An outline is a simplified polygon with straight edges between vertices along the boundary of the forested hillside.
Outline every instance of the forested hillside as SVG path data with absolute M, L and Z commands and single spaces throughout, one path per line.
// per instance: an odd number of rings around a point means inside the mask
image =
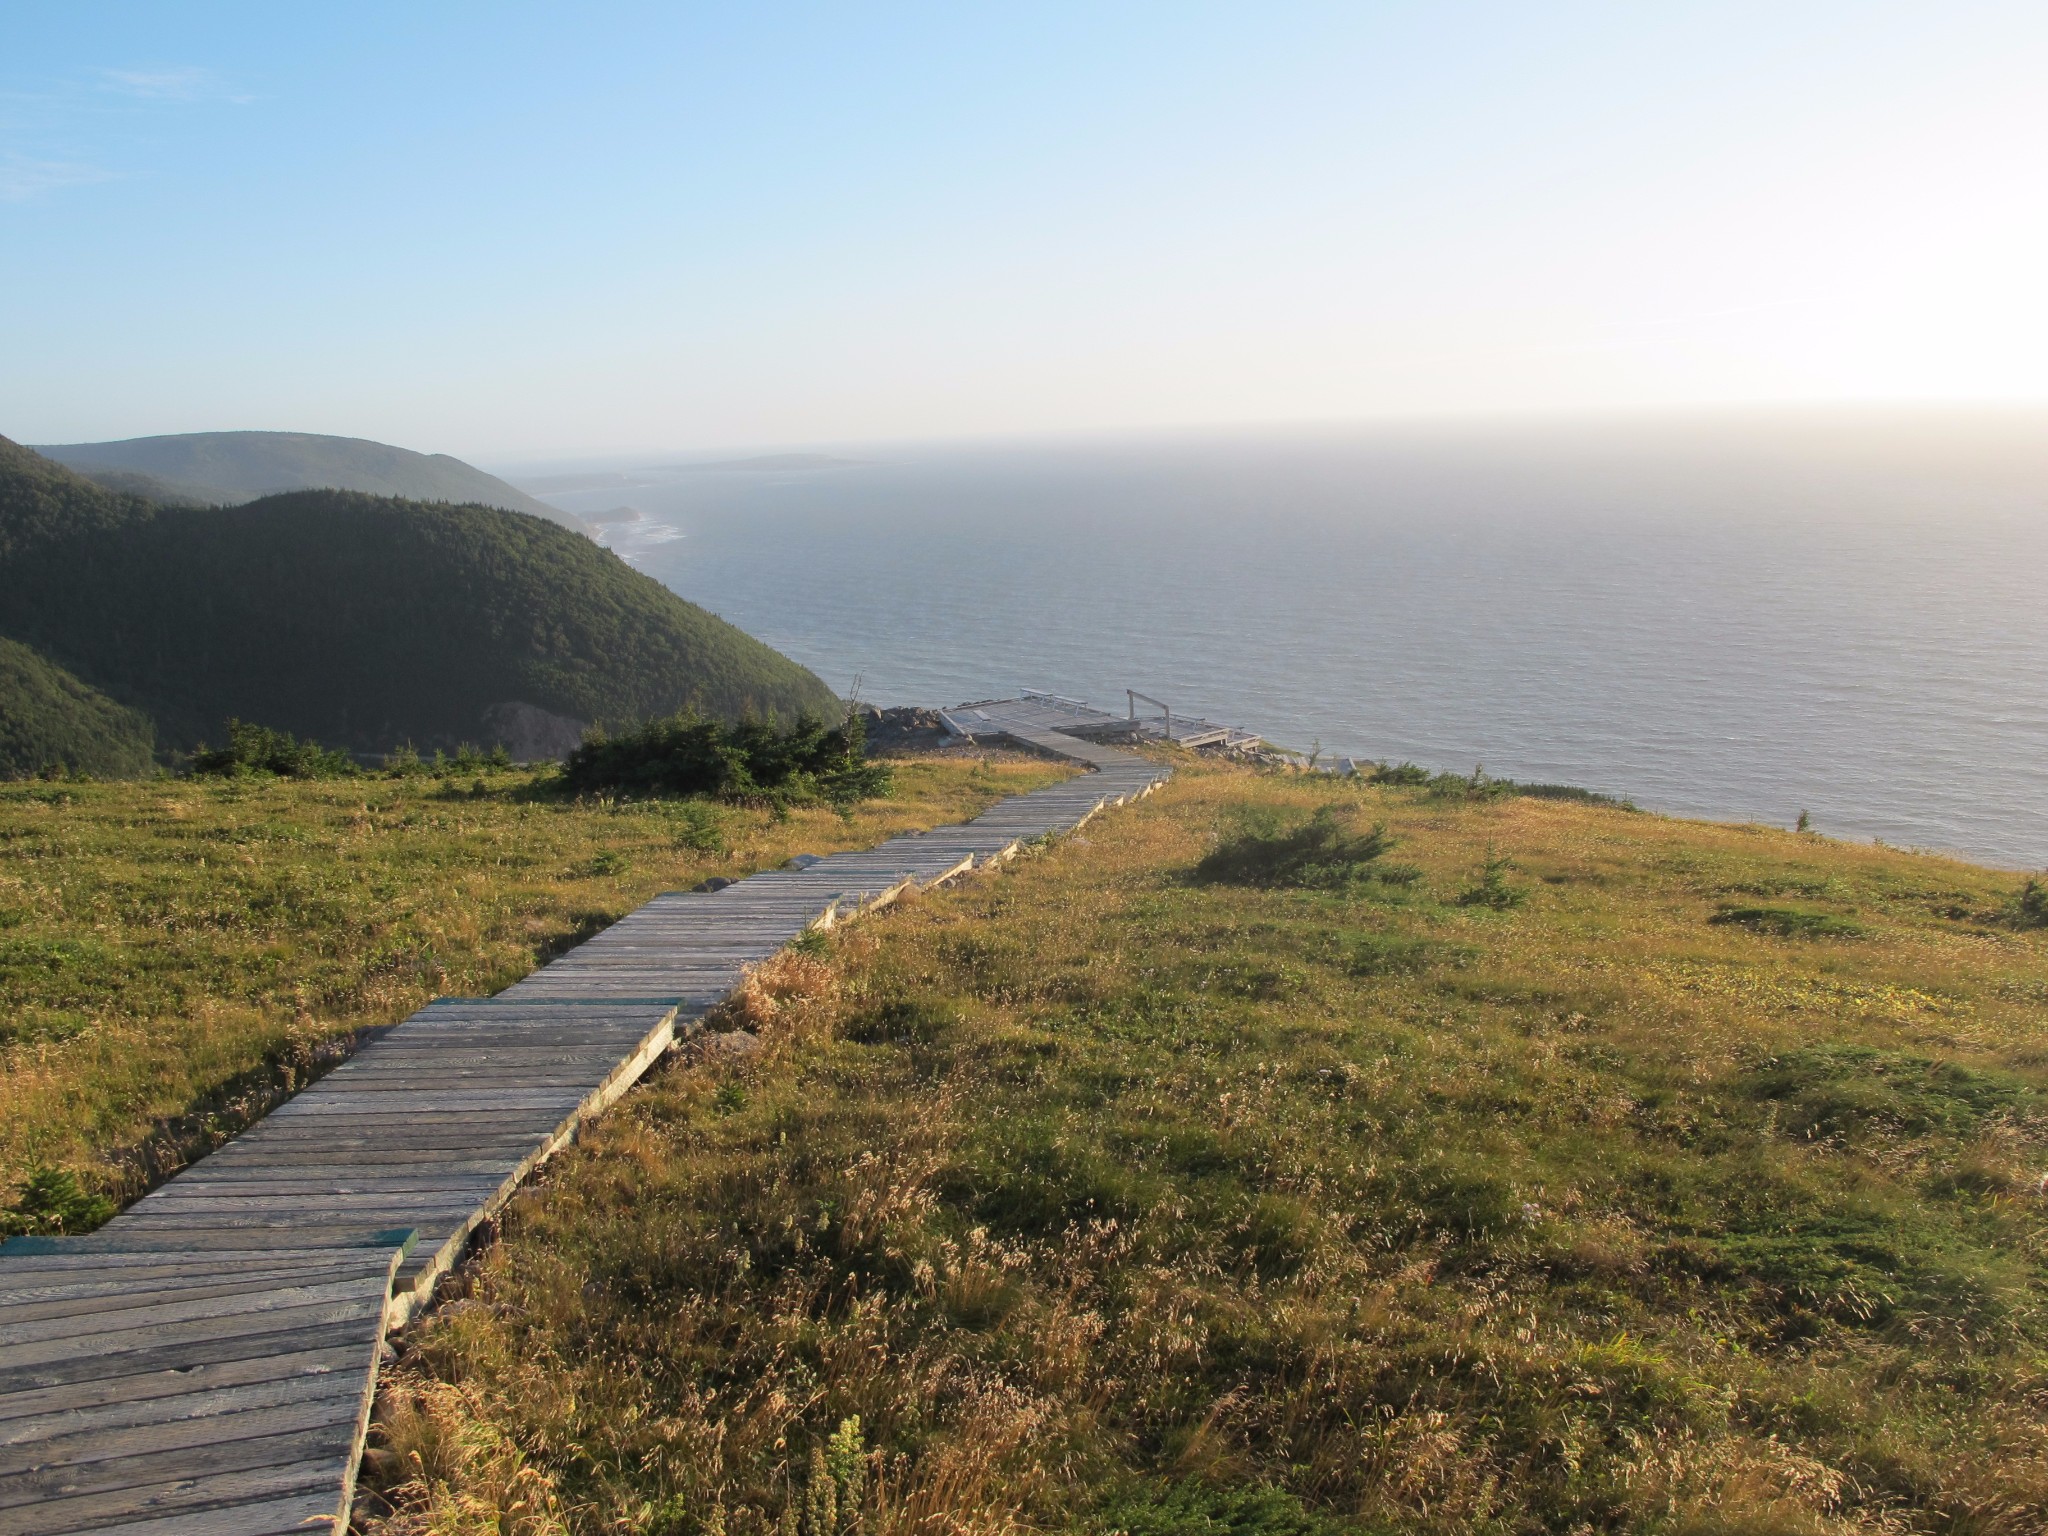
M 106 486 L 174 504 L 236 504 L 293 489 L 342 489 L 420 500 L 471 503 L 522 512 L 586 532 L 582 521 L 450 455 L 428 455 L 368 440 L 305 433 L 243 431 L 178 434 L 106 442 L 52 445 L 36 450 Z
M 514 703 L 583 722 L 621 723 L 691 706 L 721 716 L 834 709 L 834 696 L 815 675 L 628 566 L 592 541 L 538 519 L 489 507 L 419 503 L 339 491 L 296 492 L 229 508 L 167 509 L 105 490 L 0 438 L 0 633 L 24 643 L 155 722 L 160 745 L 179 751 L 215 735 L 230 714 L 366 752 L 409 742 L 422 748 L 492 740 L 489 712 Z
M 147 717 L 121 706 L 19 642 L 0 639 L 0 777 L 22 777 L 50 770 L 73 771 L 104 777 L 127 777 L 147 772 L 152 762 L 153 731 Z

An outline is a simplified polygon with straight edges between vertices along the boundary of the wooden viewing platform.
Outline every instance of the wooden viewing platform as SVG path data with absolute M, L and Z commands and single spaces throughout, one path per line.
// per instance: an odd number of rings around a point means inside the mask
M 985 701 L 941 712 L 941 717 L 957 735 L 1018 734 L 1008 722 L 1025 730 L 1052 731 L 1100 743 L 1157 741 L 1190 748 L 1218 746 L 1233 749 L 1261 747 L 1263 739 L 1255 733 L 1203 719 L 1176 714 L 1149 696 L 1130 691 L 1130 712 L 1123 717 L 1097 709 L 1084 702 L 1027 690 L 1018 700 Z M 1159 709 L 1158 714 L 1136 712 L 1139 699 Z
M 261 1536 L 345 1527 L 385 1336 L 426 1304 L 475 1231 L 585 1118 L 611 1103 L 757 964 L 801 934 L 1006 857 L 1032 839 L 1073 829 L 1098 810 L 1150 792 L 1170 769 L 1073 733 L 1084 722 L 1067 702 L 1039 694 L 948 711 L 962 735 L 1005 737 L 1091 765 L 1094 773 L 1002 801 L 973 820 L 756 875 L 714 891 L 668 892 L 491 999 L 437 999 L 260 1121 L 87 1236 L 13 1239 L 0 1246 L 0 1535 Z

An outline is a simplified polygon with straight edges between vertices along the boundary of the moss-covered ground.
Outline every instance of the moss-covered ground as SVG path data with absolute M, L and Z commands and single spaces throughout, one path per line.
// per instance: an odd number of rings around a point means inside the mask
M 396 1531 L 717 1533 L 1122 1531 L 1134 1536 L 1308 1536 L 1329 1532 L 2038 1532 L 2048 1524 L 2048 1116 L 2048 938 L 2012 906 L 2019 878 L 1928 856 L 1554 800 L 1485 798 L 1192 767 L 1155 796 L 1005 869 L 867 918 L 770 966 L 732 1007 L 766 1049 L 678 1060 L 621 1103 L 526 1193 L 387 1378 L 374 1465 Z M 470 815 L 530 816 L 547 828 L 525 877 L 548 897 L 535 932 L 518 901 L 404 919 L 345 963 L 299 966 L 308 1012 L 396 1013 L 429 990 L 475 990 L 638 893 L 618 876 L 573 875 L 601 846 L 545 811 L 419 798 L 373 812 L 336 793 L 336 828 L 439 817 L 452 844 Z M 680 811 L 620 811 L 618 847 L 635 870 L 680 836 Z M 173 845 L 236 862 L 243 848 L 218 834 Z M 248 953 L 306 944 L 281 918 Z M 267 1005 L 280 1038 L 300 1007 L 288 989 Z M 394 894 L 430 906 L 418 874 L 392 873 Z M 10 817 L 54 829 L 63 813 L 14 803 Z M 253 800 L 233 825 L 271 825 Z

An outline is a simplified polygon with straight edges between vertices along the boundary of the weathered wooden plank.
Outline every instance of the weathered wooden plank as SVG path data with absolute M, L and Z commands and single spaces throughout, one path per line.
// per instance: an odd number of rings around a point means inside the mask
M 527 1125 L 552 1122 L 559 1112 L 548 1107 L 532 1108 L 483 1109 L 437 1115 L 432 1124 L 421 1124 L 419 1116 L 398 1108 L 381 1108 L 368 1103 L 339 1106 L 334 1113 L 308 1114 L 264 1122 L 265 1139 L 301 1141 L 349 1134 L 352 1124 L 370 1132 L 381 1128 L 398 1132 L 410 1128 L 430 1136 L 464 1126 L 488 1134 L 493 1127 L 504 1127 L 508 1132 Z M 404 1144 L 401 1138 L 392 1144 Z
M 0 1363 L 0 1393 L 8 1394 L 147 1379 L 199 1369 L 211 1370 L 246 1362 L 268 1362 L 337 1346 L 337 1334 L 328 1316 L 317 1311 L 306 1314 L 266 1314 L 259 1320 L 267 1326 L 223 1338 L 188 1340 L 122 1355 L 104 1355 L 16 1369 Z
M 337 1532 L 346 1524 L 346 1513 L 336 1514 L 331 1489 L 297 1493 L 262 1492 L 245 1499 L 157 1515 L 92 1525 L 93 1536 L 326 1536 L 331 1531 Z
M 411 1089 L 346 1086 L 318 1096 L 306 1094 L 280 1107 L 270 1119 L 280 1124 L 327 1115 L 349 1115 L 367 1111 L 382 1114 L 431 1113 L 468 1113 L 489 1114 L 566 1109 L 579 1103 L 587 1090 L 582 1086 L 541 1088 L 467 1086 L 447 1092 L 435 1085 L 415 1084 Z M 600 1074 L 590 1086 L 604 1079 Z
M 122 1460 L 246 1439 L 261 1439 L 322 1429 L 351 1428 L 355 1405 L 365 1383 L 359 1373 L 327 1379 L 266 1384 L 266 1391 L 238 1390 L 215 1394 L 200 1408 L 195 1397 L 178 1401 L 185 1412 L 170 1414 L 171 1403 L 161 1400 L 151 1405 L 159 1414 L 142 1422 L 115 1422 L 111 1412 L 56 1414 L 37 1423 L 53 1426 L 56 1432 L 36 1437 L 23 1435 L 0 1443 L 0 1455 L 9 1450 L 34 1459 L 37 1467 L 82 1467 L 92 1462 Z
M 375 1147 L 309 1144 L 261 1149 L 260 1155 L 245 1155 L 217 1166 L 234 1176 L 253 1175 L 272 1168 L 304 1171 L 370 1169 L 393 1166 L 393 1160 Z M 409 1166 L 461 1169 L 482 1173 L 502 1167 L 517 1167 L 523 1156 L 517 1147 L 497 1149 L 461 1142 L 442 1147 L 412 1147 L 403 1161 Z M 213 1158 L 193 1165 L 194 1170 L 216 1166 Z
M 485 1192 L 502 1182 L 517 1166 L 516 1161 L 502 1160 L 488 1169 L 438 1173 L 408 1163 L 392 1169 L 369 1165 L 346 1174 L 339 1172 L 309 1177 L 301 1167 L 284 1168 L 252 1165 L 240 1170 L 226 1169 L 202 1178 L 194 1171 L 181 1182 L 225 1194 L 323 1196 L 428 1194 L 443 1191 Z
M 13 1238 L 0 1248 L 0 1294 L 22 1285 L 42 1287 L 75 1277 L 86 1284 L 135 1274 L 139 1285 L 183 1271 L 178 1260 L 152 1255 L 133 1254 L 95 1245 L 92 1236 L 59 1238 Z M 348 1256 L 289 1249 L 264 1249 L 240 1255 L 241 1270 L 253 1277 L 282 1277 L 326 1272 L 345 1265 L 362 1266 L 359 1260 Z
M 428 1233 L 455 1224 L 490 1194 L 457 1191 L 373 1197 L 337 1197 L 328 1212 L 308 1211 L 304 1197 L 291 1196 L 243 1198 L 229 1193 L 152 1212 L 147 1228 L 157 1232 L 242 1232 L 265 1235 L 344 1226 L 352 1223 L 366 1230 L 380 1230 L 376 1224 L 388 1218 Z
M 213 1393 L 246 1393 L 253 1399 L 269 1392 L 289 1392 L 299 1385 L 318 1390 L 325 1382 L 355 1379 L 369 1370 L 360 1342 L 330 1343 L 323 1347 L 259 1353 L 244 1358 L 133 1373 L 22 1390 L 0 1397 L 0 1441 L 15 1433 L 17 1425 L 43 1422 L 94 1410 L 107 1411 L 111 1423 L 148 1412 L 179 1413 L 184 1400 Z
M 90 1270 L 77 1277 L 46 1273 L 11 1285 L 0 1296 L 0 1348 L 16 1338 L 15 1328 L 52 1319 L 79 1319 L 74 1325 L 85 1329 L 113 1311 L 165 1306 L 245 1294 L 256 1288 L 354 1283 L 361 1268 L 343 1253 L 329 1267 L 245 1272 L 239 1263 L 204 1269 L 189 1264 L 152 1272 Z
M 103 1251 L 92 1237 L 9 1247 L 0 1258 L 0 1279 L 16 1305 L 0 1307 L 0 1531 L 38 1536 L 115 1527 L 178 1509 L 223 1511 L 220 1520 L 183 1526 L 248 1536 L 314 1515 L 345 1516 L 400 1248 L 149 1254 Z M 67 1282 L 71 1297 L 97 1310 L 81 1312 L 64 1306 Z M 126 1294 L 108 1292 L 121 1276 L 134 1283 Z
M 357 1455 L 353 1424 L 333 1423 L 316 1429 L 102 1461 L 74 1462 L 27 1469 L 18 1474 L 0 1474 L 0 1511 L 47 1504 L 49 1515 L 68 1523 L 47 1529 L 90 1529 L 111 1519 L 207 1502 L 235 1492 L 308 1492 L 333 1483 L 338 1508 L 345 1465 Z
M 33 1372 L 37 1384 L 45 1384 L 52 1369 L 81 1376 L 107 1362 L 116 1370 L 132 1369 L 136 1357 L 157 1349 L 170 1350 L 227 1338 L 250 1338 L 269 1333 L 286 1333 L 314 1323 L 354 1323 L 381 1316 L 383 1295 L 373 1298 L 329 1298 L 296 1305 L 258 1304 L 195 1318 L 134 1327 L 71 1331 L 0 1346 L 0 1381 L 27 1380 Z

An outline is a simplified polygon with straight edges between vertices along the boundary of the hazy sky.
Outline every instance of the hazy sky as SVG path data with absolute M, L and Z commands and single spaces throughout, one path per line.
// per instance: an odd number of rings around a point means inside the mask
M 215 3 L 0 0 L 0 434 L 38 442 L 247 426 L 357 434 L 470 457 L 1444 413 L 1866 399 L 2048 401 L 2048 5 L 2028 3 L 1609 3 L 836 5 Z

